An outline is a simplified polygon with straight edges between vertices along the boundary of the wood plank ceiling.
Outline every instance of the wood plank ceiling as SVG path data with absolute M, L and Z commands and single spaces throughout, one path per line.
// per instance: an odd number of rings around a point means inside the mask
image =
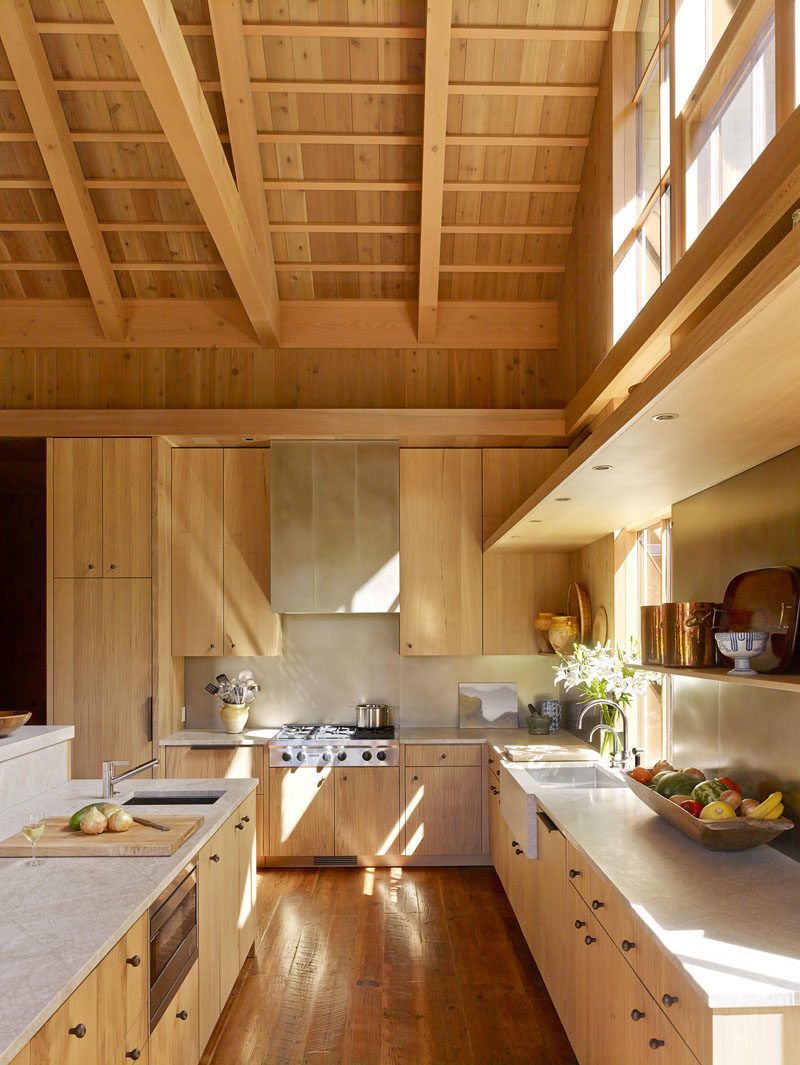
M 395 347 L 403 335 L 424 346 L 556 348 L 555 316 L 613 0 L 431 0 L 430 14 L 421 0 L 26 0 L 2 0 L 0 17 L 0 316 L 7 327 L 16 312 L 62 306 L 71 344 L 134 342 L 137 334 L 158 345 L 160 317 L 142 332 L 149 301 L 184 301 L 187 320 L 199 311 L 245 322 L 245 339 L 271 347 L 321 344 L 302 329 L 319 311 L 332 347 Z M 464 336 L 503 318 L 503 344 L 487 336 L 464 346 Z M 163 344 L 180 345 L 180 332 L 163 327 Z M 96 317 L 93 332 L 86 325 L 87 307 Z M 198 344 L 196 331 L 182 341 Z

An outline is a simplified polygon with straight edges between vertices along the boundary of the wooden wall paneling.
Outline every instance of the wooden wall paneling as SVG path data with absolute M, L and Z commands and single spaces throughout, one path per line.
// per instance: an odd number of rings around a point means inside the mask
M 102 517 L 103 551 L 102 575 L 110 577 L 149 577 L 151 573 L 151 527 L 152 493 L 151 442 L 149 438 L 116 438 L 102 440 L 102 474 L 103 494 Z
M 605 607 L 608 617 L 608 626 L 609 640 L 615 641 L 615 541 L 612 533 L 577 551 L 569 552 L 569 578 L 584 584 L 588 591 L 593 617 L 600 606 Z
M 54 630 L 54 493 L 54 447 L 55 441 L 51 438 L 47 438 L 46 443 L 46 567 L 45 571 L 46 589 L 46 675 L 47 725 L 54 725 L 54 650 L 53 646 Z M 71 760 L 71 742 L 69 746 Z M 68 777 L 71 777 L 71 765 Z
M 103 577 L 102 532 L 103 528 L 102 511 L 103 479 L 102 471 L 103 441 L 97 437 L 56 439 L 53 443 L 53 571 L 55 577 Z
M 152 575 L 153 735 L 154 749 L 158 750 L 159 739 L 181 730 L 183 726 L 181 709 L 184 704 L 184 657 L 172 655 L 172 447 L 163 439 L 155 436 L 151 441 L 152 476 Z M 167 754 L 163 751 L 158 775 L 167 776 L 165 761 Z
M 174 655 L 219 655 L 223 649 L 223 457 L 221 448 L 188 448 L 172 450 L 172 651 Z
M 224 452 L 223 501 L 223 537 L 224 613 L 223 653 L 241 655 L 280 655 L 282 647 L 281 617 L 270 609 L 270 591 L 269 449 L 227 448 Z

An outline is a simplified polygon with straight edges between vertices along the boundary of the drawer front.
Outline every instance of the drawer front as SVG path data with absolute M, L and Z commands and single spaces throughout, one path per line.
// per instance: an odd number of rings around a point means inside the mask
M 435 745 L 407 744 L 405 748 L 405 765 L 418 767 L 449 766 L 461 767 L 478 766 L 482 764 L 484 753 L 484 744 L 459 744 Z
M 148 1017 L 146 1009 L 129 1029 L 124 1040 L 118 1047 L 113 1057 L 108 1061 L 108 1065 L 128 1065 L 133 1060 L 138 1061 L 140 1065 L 144 1061 L 147 1050 L 148 1032 Z M 136 1055 L 138 1050 L 138 1056 L 133 1057 L 130 1055 Z
M 264 766 L 264 747 L 247 747 L 237 746 L 227 747 L 167 746 L 165 760 L 167 778 L 206 778 L 217 779 L 226 778 L 237 779 L 256 778 L 259 782 L 257 790 L 259 794 L 263 792 Z
M 490 745 L 487 760 L 487 762 L 490 774 L 495 776 L 499 781 L 500 775 L 500 758 Z
M 590 908 L 618 949 L 632 955 L 637 948 L 637 932 L 639 924 L 627 903 L 611 885 L 599 874 L 585 857 L 568 843 L 568 856 L 567 873 L 572 884 Z

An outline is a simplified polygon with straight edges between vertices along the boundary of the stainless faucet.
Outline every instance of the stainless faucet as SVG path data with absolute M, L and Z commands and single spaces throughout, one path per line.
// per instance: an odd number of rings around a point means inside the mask
M 111 799 L 115 795 L 114 786 L 120 782 L 158 766 L 159 760 L 155 758 L 116 776 L 112 776 L 116 766 L 129 766 L 129 761 L 102 761 L 102 798 Z
M 583 706 L 577 720 L 577 728 L 582 727 L 585 716 L 592 709 L 603 706 L 609 707 L 618 713 L 622 720 L 622 737 L 621 741 L 617 732 L 610 726 L 603 723 L 599 724 L 592 729 L 589 737 L 590 741 L 598 731 L 609 731 L 614 737 L 614 745 L 615 749 L 611 759 L 611 767 L 624 769 L 628 758 L 628 725 L 626 713 L 619 704 L 608 698 L 599 698 L 590 701 Z

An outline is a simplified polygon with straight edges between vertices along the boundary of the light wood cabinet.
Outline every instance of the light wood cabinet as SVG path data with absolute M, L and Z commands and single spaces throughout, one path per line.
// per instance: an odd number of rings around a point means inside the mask
M 53 573 L 56 578 L 79 577 L 149 577 L 151 572 L 151 443 L 149 438 L 61 438 L 53 440 Z
M 482 767 L 436 767 L 406 767 L 405 772 L 405 843 L 403 853 L 407 855 L 465 855 L 482 853 Z
M 480 766 L 484 757 L 484 744 L 409 744 L 404 747 L 406 766 L 416 766 L 427 767 L 440 766 L 447 767 Z
M 508 831 L 506 823 L 501 811 L 500 802 L 499 782 L 494 776 L 490 774 L 490 787 L 488 800 L 489 820 L 489 846 L 492 863 L 503 885 L 507 891 L 508 873 Z
M 199 1034 L 198 963 L 190 971 L 164 1014 L 150 1035 L 149 1044 L 149 1065 L 197 1065 L 200 1053 Z
M 239 971 L 239 944 L 238 921 L 240 909 L 240 894 L 239 843 L 234 825 L 238 822 L 232 816 L 201 849 L 198 859 L 198 991 L 200 1004 L 198 1034 L 200 1049 L 204 1048 L 230 993 Z
M 264 763 L 265 747 L 234 745 L 229 747 L 217 745 L 201 746 L 177 745 L 162 747 L 165 763 L 165 774 L 167 778 L 218 779 L 228 778 L 239 779 L 253 778 L 258 780 L 257 794 L 263 793 Z
M 537 859 L 531 862 L 529 872 L 533 879 L 533 916 L 534 938 L 529 943 L 542 976 L 560 1016 L 570 995 L 568 978 L 564 968 L 563 930 L 566 918 L 565 908 L 568 898 L 565 886 L 566 876 L 566 839 L 552 822 L 541 811 L 537 821 Z
M 98 1013 L 98 985 L 96 968 L 79 986 L 30 1041 L 30 1065 L 105 1065 L 101 1059 L 100 1020 Z
M 115 759 L 137 764 L 151 757 L 151 720 L 152 666 L 150 581 L 145 579 L 93 580 L 57 579 L 53 583 L 53 724 L 74 724 L 76 733 L 72 746 L 72 775 L 77 778 L 98 778 L 102 760 Z
M 281 653 L 281 618 L 270 610 L 269 593 L 269 455 L 267 449 L 179 448 L 172 452 L 172 653 L 177 656 L 276 655 Z
M 242 803 L 233 819 L 237 854 L 237 930 L 238 956 L 237 975 L 254 945 L 256 930 L 256 795 L 252 794 Z
M 400 451 L 400 651 L 407 655 L 480 655 L 482 651 L 482 518 L 481 453 L 479 449 L 405 449 Z
M 373 856 L 400 853 L 400 769 L 396 767 L 364 767 L 334 769 L 335 793 L 335 855 Z
M 147 1039 L 146 1027 L 148 996 L 148 917 L 144 914 L 97 966 L 98 1014 L 100 1021 L 100 1060 L 111 1062 L 125 1041 L 128 1032 L 132 1030 L 134 1040 L 140 1044 Z M 135 1030 L 140 1018 L 144 1018 L 145 1024 L 144 1041 Z
M 271 768 L 269 774 L 269 802 L 270 856 L 299 856 L 330 855 L 334 854 L 334 826 L 335 786 L 332 768 L 319 769 L 308 767 L 295 768 Z

